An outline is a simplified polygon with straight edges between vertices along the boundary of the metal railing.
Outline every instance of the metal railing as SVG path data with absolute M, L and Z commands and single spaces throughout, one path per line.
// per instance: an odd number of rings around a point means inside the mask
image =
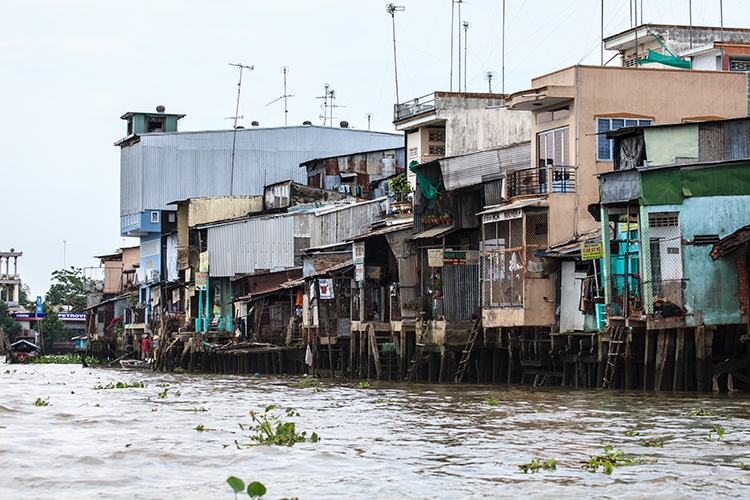
M 512 198 L 517 196 L 547 194 L 553 193 L 558 194 L 575 193 L 576 173 L 577 167 L 573 166 L 546 166 L 506 172 L 506 183 L 507 197 Z
M 435 109 L 435 94 L 431 93 L 402 103 L 394 104 L 394 121 L 398 121 L 423 112 L 430 111 Z

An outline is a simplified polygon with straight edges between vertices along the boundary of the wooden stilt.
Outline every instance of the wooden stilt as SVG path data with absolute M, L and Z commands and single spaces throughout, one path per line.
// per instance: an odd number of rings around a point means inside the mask
M 676 332 L 675 354 L 674 363 L 673 385 L 672 387 L 673 391 L 684 391 L 684 358 L 685 336 L 685 330 L 682 328 L 678 328 Z
M 711 362 L 707 362 L 706 353 L 706 328 L 703 326 L 698 326 L 695 331 L 696 380 L 697 384 L 697 390 L 700 392 L 704 392 L 710 390 L 710 378 L 707 366 Z

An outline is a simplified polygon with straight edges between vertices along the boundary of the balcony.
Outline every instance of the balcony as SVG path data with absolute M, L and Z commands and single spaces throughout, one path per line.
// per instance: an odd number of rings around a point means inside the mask
M 531 195 L 549 194 L 553 193 L 558 194 L 566 194 L 575 193 L 576 178 L 576 173 L 577 167 L 571 166 L 548 166 L 546 167 L 534 168 L 512 171 L 506 173 L 506 194 L 508 199 L 520 196 Z
M 406 102 L 394 105 L 394 122 L 398 122 L 407 118 L 426 112 L 435 110 L 435 94 L 432 93 Z

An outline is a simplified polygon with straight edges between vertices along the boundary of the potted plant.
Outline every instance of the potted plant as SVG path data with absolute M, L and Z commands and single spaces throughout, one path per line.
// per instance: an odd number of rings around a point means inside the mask
M 434 297 L 438 297 L 442 296 L 442 282 L 440 279 L 436 279 L 433 284 L 433 295 Z
M 408 196 L 411 192 L 411 186 L 407 179 L 405 175 L 399 175 L 392 178 L 389 182 L 389 189 L 393 192 L 395 199 L 396 203 L 407 202 L 408 200 Z

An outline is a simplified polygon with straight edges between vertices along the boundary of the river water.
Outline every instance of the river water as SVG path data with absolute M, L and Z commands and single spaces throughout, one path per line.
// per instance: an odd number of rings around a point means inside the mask
M 595 498 L 701 498 L 750 497 L 750 472 L 737 465 L 744 462 L 750 468 L 750 399 L 746 395 L 682 394 L 533 388 L 522 386 L 422 385 L 373 382 L 369 388 L 354 382 L 322 380 L 319 389 L 300 385 L 301 377 L 249 377 L 141 372 L 63 365 L 4 365 L 0 365 L 0 498 L 233 499 L 233 492 L 225 480 L 230 476 L 265 484 L 268 499 L 372 498 Z M 290 418 L 282 411 L 271 410 L 284 421 L 294 420 L 298 431 L 317 432 L 321 441 L 299 443 L 291 447 L 252 446 L 250 409 L 259 412 L 272 403 L 279 409 L 292 408 L 300 415 Z M 657 461 L 615 468 L 611 475 L 589 472 L 581 466 L 592 455 L 602 454 L 604 445 L 612 445 L 632 457 L 646 456 Z M 536 459 L 557 459 L 557 469 L 524 474 L 517 465 Z M 144 388 L 92 389 L 112 383 L 145 382 Z M 701 409 L 712 416 L 688 416 L 689 411 Z M 716 426 L 725 429 L 721 441 L 711 432 Z M 646 442 L 664 442 L 662 447 L 647 447 Z M 49 402 L 49 406 L 35 406 L 36 399 Z

